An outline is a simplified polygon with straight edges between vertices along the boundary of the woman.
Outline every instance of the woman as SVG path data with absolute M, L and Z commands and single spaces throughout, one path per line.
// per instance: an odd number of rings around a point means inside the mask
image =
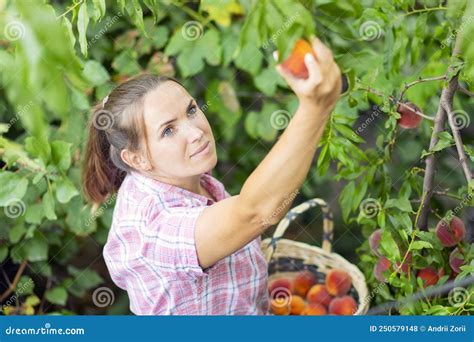
M 267 265 L 260 247 L 260 235 L 268 228 L 279 221 L 291 207 L 286 197 L 300 188 L 307 174 L 325 125 L 341 91 L 340 71 L 333 59 L 331 51 L 315 38 L 312 43 L 316 58 L 308 54 L 304 59 L 309 72 L 309 79 L 297 79 L 278 64 L 276 68 L 298 97 L 300 105 L 288 126 L 265 158 L 244 183 L 240 194 L 230 197 L 223 185 L 210 174 L 217 161 L 214 137 L 209 123 L 195 101 L 181 85 L 173 79 L 149 75 L 141 76 L 123 83 L 113 90 L 95 110 L 90 126 L 83 173 L 84 192 L 91 202 L 100 203 L 118 191 L 112 224 L 104 251 L 105 262 L 116 285 L 129 293 L 131 312 L 142 315 L 176 314 L 181 315 L 242 315 L 267 314 L 269 305 L 267 289 Z

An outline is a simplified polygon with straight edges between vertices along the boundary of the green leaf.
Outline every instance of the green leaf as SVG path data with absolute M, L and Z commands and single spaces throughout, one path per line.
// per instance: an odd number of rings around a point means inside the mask
M 142 8 L 138 0 L 133 0 L 131 1 L 126 1 L 126 7 L 127 11 L 136 27 L 146 36 L 147 36 L 147 32 L 145 31 L 143 17 L 143 13 Z
M 411 249 L 414 250 L 419 250 L 425 248 L 432 249 L 433 247 L 431 244 L 431 243 L 424 241 L 414 241 L 411 245 Z
M 87 57 L 88 50 L 86 32 L 87 34 L 87 29 L 89 21 L 89 17 L 87 11 L 87 3 L 85 0 L 80 7 L 79 9 L 77 22 L 77 26 L 79 37 L 79 42 L 82 54 Z
M 16 285 L 15 293 L 19 296 L 27 295 L 28 294 L 32 294 L 35 286 L 35 284 L 32 279 L 28 276 L 23 275 L 20 279 Z
M 94 20 L 97 21 L 99 20 L 105 15 L 106 11 L 106 5 L 105 0 L 93 0 L 94 10 Z
M 334 126 L 337 131 L 341 133 L 344 137 L 354 142 L 359 143 L 363 143 L 364 141 L 364 139 L 363 139 L 356 134 L 352 129 L 342 124 L 335 124 Z
M 28 180 L 15 173 L 6 171 L 0 173 L 0 206 L 16 205 L 14 204 L 21 200 L 25 194 L 27 190 L 28 184 Z
M 119 54 L 115 57 L 112 63 L 112 67 L 122 75 L 133 75 L 139 73 L 141 70 L 140 66 L 133 55 L 133 51 L 125 50 Z
M 48 254 L 48 250 L 49 248 L 48 243 L 40 233 L 36 232 L 33 238 L 26 240 L 24 244 L 21 249 L 24 251 L 26 257 L 30 262 L 34 262 L 43 260 L 47 260 Z
M 103 84 L 108 81 L 110 77 L 107 71 L 102 65 L 102 64 L 96 61 L 91 60 L 87 62 L 86 63 L 84 67 L 83 73 L 85 77 L 92 85 L 97 86 Z
M 435 152 L 440 151 L 449 146 L 454 144 L 454 140 L 450 133 L 445 131 L 438 133 L 438 135 L 439 139 L 435 146 L 430 150 L 433 152 Z
M 83 269 L 79 269 L 73 266 L 68 266 L 67 269 L 69 273 L 74 277 L 71 281 L 71 283 L 68 288 L 70 292 L 77 296 L 83 296 L 88 289 L 94 288 L 103 282 L 103 280 L 97 272 L 89 268 Z
M 33 280 L 31 277 L 23 275 L 18 282 L 16 288 L 15 292 L 18 296 L 23 295 L 31 294 L 33 293 L 34 285 L 35 285 Z
M 285 85 L 282 79 L 276 71 L 276 70 L 273 66 L 264 70 L 258 75 L 253 79 L 256 87 L 264 93 L 268 95 L 273 96 L 274 95 L 278 85 Z
M 72 144 L 64 141 L 56 140 L 51 143 L 52 160 L 55 165 L 62 171 L 67 171 L 71 164 L 71 150 Z
M 9 239 L 12 244 L 17 244 L 26 232 L 26 228 L 23 223 L 19 223 L 12 227 L 9 231 Z
M 75 196 L 79 195 L 78 191 L 74 185 L 68 178 L 63 178 L 62 176 L 56 183 L 56 197 L 60 203 L 67 203 Z
M 44 193 L 42 200 L 45 215 L 49 220 L 53 220 L 57 219 L 57 217 L 55 213 L 55 206 L 54 199 L 52 194 L 48 189 L 48 191 Z
M 48 301 L 54 304 L 64 306 L 66 303 L 68 296 L 67 292 L 65 288 L 61 286 L 57 286 L 45 292 L 45 296 Z
M 410 201 L 406 198 L 400 198 L 396 199 L 391 199 L 387 200 L 384 206 L 384 208 L 388 209 L 389 208 L 396 208 L 402 211 L 408 212 L 412 212 L 412 209 Z
M 165 26 L 158 26 L 154 32 L 152 37 L 153 45 L 156 49 L 160 49 L 164 47 L 168 41 L 169 37 L 169 29 Z
M 44 218 L 44 211 L 43 206 L 39 203 L 33 203 L 35 204 L 30 204 L 26 207 L 25 220 L 27 223 L 34 224 L 40 224 L 42 221 L 43 216 Z
M 46 164 L 48 162 L 51 155 L 51 149 L 49 144 L 46 144 L 41 142 L 35 137 L 27 137 L 25 140 L 25 150 L 33 157 L 41 158 Z
M 258 139 L 258 128 L 257 130 L 258 122 L 258 113 L 254 111 L 250 111 L 247 115 L 244 122 L 245 131 L 246 131 L 248 135 L 254 139 Z
M 352 207 L 352 200 L 354 195 L 355 189 L 355 185 L 354 181 L 350 181 L 344 188 L 341 192 L 340 196 L 339 197 L 339 201 L 344 221 L 347 222 L 348 217 Z
M 382 254 L 386 256 L 390 261 L 400 260 L 400 252 L 397 244 L 392 236 L 391 232 L 387 229 L 383 229 L 380 241 L 380 246 L 383 253 Z

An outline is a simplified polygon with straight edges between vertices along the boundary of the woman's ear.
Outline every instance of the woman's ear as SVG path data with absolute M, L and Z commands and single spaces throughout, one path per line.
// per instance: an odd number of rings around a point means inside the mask
M 120 155 L 121 157 L 124 162 L 132 168 L 139 171 L 148 171 L 152 168 L 148 160 L 143 156 L 139 153 L 132 152 L 127 149 L 122 149 Z

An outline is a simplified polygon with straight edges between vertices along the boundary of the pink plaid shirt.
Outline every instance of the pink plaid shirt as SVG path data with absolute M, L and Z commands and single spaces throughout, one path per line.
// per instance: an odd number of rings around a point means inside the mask
M 135 172 L 131 172 L 126 177 L 118 193 L 112 224 L 103 252 L 105 261 L 112 279 L 117 286 L 127 291 L 130 301 L 130 310 L 138 315 L 268 315 L 267 264 L 260 247 L 261 237 L 257 238 L 236 252 L 204 270 L 199 266 L 195 245 L 194 234 L 197 218 L 206 206 L 212 205 L 215 201 L 181 188 L 146 177 Z M 219 201 L 230 196 L 226 191 L 222 183 L 215 179 L 209 171 L 202 176 L 201 183 L 211 195 Z

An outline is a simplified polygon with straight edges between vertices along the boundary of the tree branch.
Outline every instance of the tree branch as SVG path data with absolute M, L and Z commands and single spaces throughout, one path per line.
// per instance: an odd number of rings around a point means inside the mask
M 459 157 L 460 162 L 462 166 L 468 184 L 472 178 L 472 173 L 467 163 L 467 158 L 459 131 L 454 118 L 453 107 L 452 102 L 446 102 L 443 104 L 446 112 L 447 112 L 449 124 L 451 128 L 455 142 Z
M 390 95 L 385 95 L 370 87 L 366 86 L 360 88 L 359 89 L 367 91 L 381 97 L 387 97 L 391 100 L 396 102 L 399 105 L 408 109 L 418 115 L 428 120 L 434 121 L 435 119 L 434 118 L 423 113 L 415 110 L 406 104 L 396 99 L 395 98 L 394 96 Z
M 448 83 L 448 85 L 444 87 L 441 93 L 440 100 L 435 118 L 435 123 L 431 137 L 429 148 L 429 152 L 432 150 L 439 140 L 438 135 L 444 128 L 446 117 L 446 112 L 444 108 L 444 103 L 452 103 L 455 90 L 456 90 L 458 82 L 458 75 L 456 74 Z M 429 204 L 433 189 L 433 183 L 435 171 L 436 153 L 431 153 L 426 159 L 425 175 L 423 183 L 423 191 L 422 195 L 427 197 L 424 203 L 418 223 L 418 227 L 422 230 L 427 230 L 428 226 L 428 222 Z M 461 45 L 460 35 L 458 35 L 451 56 L 454 57 L 460 53 Z M 447 70 L 446 75 L 448 75 L 454 71 L 453 65 L 450 65 Z
M 21 264 L 15 276 L 13 281 L 10 285 L 8 289 L 0 296 L 0 302 L 1 302 L 11 294 L 16 289 L 17 283 L 18 283 L 23 272 L 27 264 L 27 260 L 24 260 Z
M 418 80 L 405 84 L 404 88 L 401 93 L 399 99 L 402 100 L 405 93 L 409 88 L 415 85 L 420 83 L 433 81 L 440 80 L 446 80 L 446 75 L 442 75 L 442 76 L 433 77 L 425 78 L 419 77 Z
M 465 93 L 463 94 L 467 95 L 471 97 L 474 97 L 474 93 L 468 90 L 460 85 L 458 85 L 458 90 L 459 88 L 460 92 Z

